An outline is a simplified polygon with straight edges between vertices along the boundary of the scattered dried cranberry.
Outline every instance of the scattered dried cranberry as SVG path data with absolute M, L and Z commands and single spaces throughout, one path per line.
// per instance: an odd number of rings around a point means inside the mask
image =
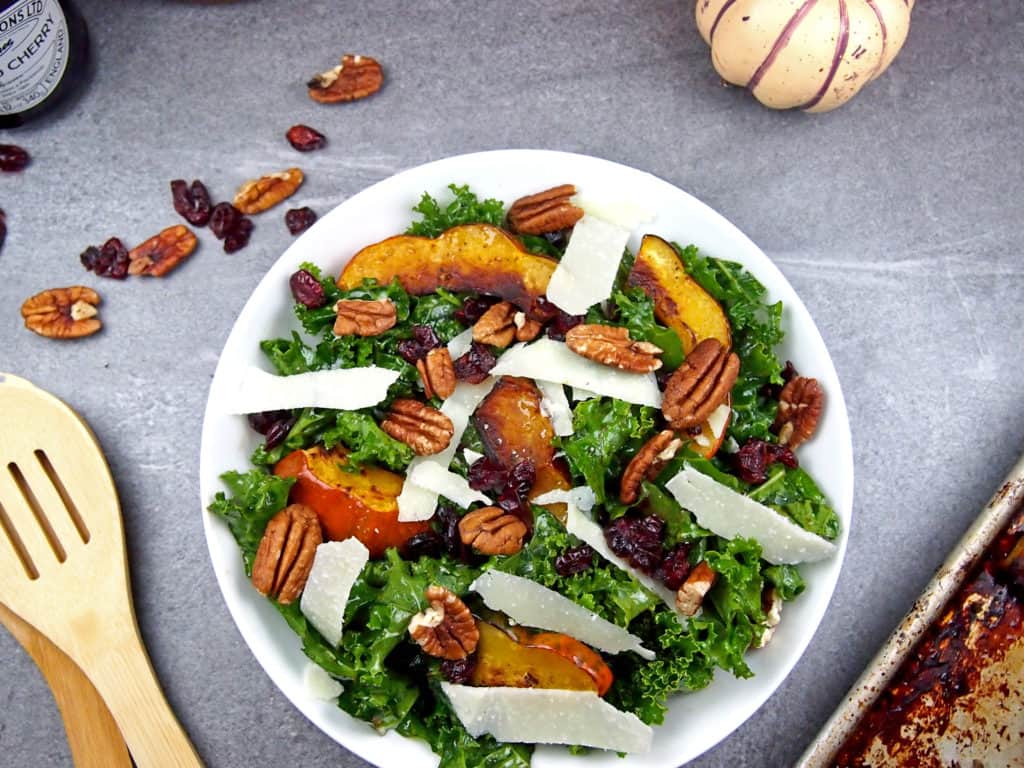
M 664 523 L 660 517 L 650 515 L 642 518 L 622 517 L 609 524 L 604 530 L 606 541 L 615 554 L 628 560 L 632 566 L 650 575 L 655 574 L 663 559 L 662 537 L 664 529 Z
M 454 361 L 454 367 L 457 379 L 477 384 L 483 381 L 487 376 L 489 372 L 496 364 L 497 360 L 491 351 L 484 345 L 474 341 L 471 346 L 469 351 Z
M 436 557 L 440 555 L 444 544 L 440 535 L 436 532 L 432 530 L 428 530 L 413 536 L 407 540 L 404 546 L 404 553 L 408 559 L 416 560 L 423 556 L 432 557 Z
M 542 295 L 537 298 L 533 303 L 528 313 L 531 318 L 545 324 L 551 321 L 562 312 L 557 306 Z
M 285 215 L 285 223 L 289 231 L 293 235 L 297 235 L 303 232 L 314 224 L 317 219 L 317 215 L 310 207 L 302 207 L 288 210 Z
M 572 328 L 581 324 L 584 320 L 584 316 L 580 315 L 570 315 L 564 312 L 560 311 L 547 327 L 547 336 L 552 339 L 561 341 L 565 341 L 565 334 Z
M 783 384 L 765 384 L 760 393 L 764 396 L 774 400 L 779 400 L 784 384 L 798 376 L 797 372 L 791 361 L 787 360 L 783 369 L 780 374 L 783 382 Z
M 441 346 L 441 340 L 433 329 L 428 326 L 418 325 L 412 328 L 413 338 L 400 341 L 397 348 L 400 355 L 408 362 L 413 365 L 425 357 L 430 350 Z
M 290 277 L 289 283 L 292 294 L 296 301 L 311 309 L 322 307 L 326 301 L 324 290 L 321 284 L 312 273 L 301 268 Z
M 475 654 L 462 659 L 454 660 L 442 660 L 440 667 L 442 673 L 449 682 L 457 684 L 466 684 L 471 681 L 477 664 Z
M 508 481 L 508 472 L 498 463 L 487 457 L 483 457 L 475 462 L 469 467 L 467 480 L 471 488 L 478 491 L 491 491 L 503 487 Z
M 761 440 L 752 438 L 745 443 L 735 455 L 734 460 L 740 479 L 748 483 L 755 484 L 763 483 L 767 478 L 767 467 L 777 461 L 790 468 L 795 468 L 798 464 L 795 454 L 788 448 Z
M 170 181 L 173 203 L 176 212 L 192 224 L 196 226 L 204 226 L 210 221 L 212 206 L 211 199 L 205 186 L 200 180 L 193 180 L 190 188 L 184 180 L 179 179 Z
M 81 262 L 86 269 L 92 271 L 98 276 L 116 279 L 125 279 L 128 274 L 128 269 L 130 261 L 128 251 L 121 241 L 117 238 L 110 238 L 101 247 L 89 246 L 80 256 Z
M 297 418 L 293 417 L 285 421 L 278 422 L 271 427 L 266 434 L 265 445 L 265 449 L 269 451 L 276 447 L 283 442 L 290 432 Z
M 278 410 L 249 414 L 247 418 L 250 425 L 254 430 L 265 436 L 266 440 L 265 445 L 266 450 L 271 450 L 282 442 L 294 425 L 296 418 L 291 410 Z
M 509 473 L 508 480 L 509 487 L 525 499 L 536 479 L 536 469 L 533 461 L 529 459 L 522 459 L 514 465 Z
M 448 555 L 462 560 L 466 549 L 462 543 L 458 527 L 460 517 L 454 509 L 445 505 L 441 505 L 436 509 L 435 518 L 438 523 L 440 536 L 444 550 Z
M 19 172 L 27 166 L 30 160 L 28 152 L 19 146 L 10 144 L 0 144 L 0 171 L 7 172 Z
M 286 133 L 286 137 L 293 148 L 301 152 L 307 152 L 323 148 L 326 144 L 326 138 L 324 135 L 312 128 L 303 124 L 298 124 L 291 127 Z
M 221 202 L 212 209 L 209 225 L 211 230 L 216 238 L 223 239 L 232 231 L 241 217 L 241 213 L 231 203 L 225 202 Z
M 253 228 L 253 224 L 250 218 L 244 216 L 239 218 L 235 225 L 226 235 L 224 239 L 224 249 L 225 253 L 234 253 L 243 248 L 248 244 Z
M 556 559 L 554 565 L 556 571 L 560 576 L 567 577 L 590 569 L 593 565 L 594 550 L 588 544 L 582 544 L 563 551 Z
M 500 300 L 498 297 L 483 295 L 465 297 L 462 307 L 455 314 L 456 319 L 465 325 L 470 326 L 476 323 L 486 311 Z
M 685 581 L 692 567 L 689 560 L 690 545 L 684 543 L 677 546 L 665 556 L 657 575 L 666 587 L 674 591 L 679 589 Z

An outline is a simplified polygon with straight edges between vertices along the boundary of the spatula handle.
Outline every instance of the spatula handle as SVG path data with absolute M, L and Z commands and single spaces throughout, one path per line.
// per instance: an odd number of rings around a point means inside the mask
M 126 741 L 138 768 L 204 768 L 188 737 L 175 716 L 160 687 L 148 656 L 137 633 L 122 633 L 120 641 L 112 637 L 105 638 L 110 644 L 101 657 L 95 657 L 87 668 L 88 674 L 108 705 Z

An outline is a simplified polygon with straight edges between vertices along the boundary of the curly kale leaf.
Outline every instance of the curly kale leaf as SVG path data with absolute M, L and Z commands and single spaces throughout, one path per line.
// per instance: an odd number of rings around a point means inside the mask
M 452 194 L 452 198 L 445 206 L 425 191 L 417 205 L 412 210 L 422 215 L 421 220 L 411 223 L 405 234 L 432 238 L 436 237 L 449 228 L 463 224 L 484 223 L 501 227 L 504 217 L 504 206 L 501 201 L 494 199 L 486 199 L 482 201 L 465 185 L 461 186 L 454 184 L 447 185 Z
M 777 510 L 791 519 L 803 528 L 826 539 L 833 540 L 839 535 L 841 524 L 838 516 L 809 474 L 800 468 L 787 469 L 780 464 L 774 464 L 769 469 L 769 478 L 749 493 L 750 497 Z
M 606 323 L 625 327 L 629 329 L 631 338 L 652 343 L 662 349 L 661 361 L 666 370 L 673 370 L 681 364 L 684 358 L 682 343 L 675 331 L 659 323 L 654 314 L 654 300 L 640 288 L 626 287 L 612 293 L 607 311 L 595 306 L 588 313 L 587 322 Z
M 231 493 L 230 497 L 223 492 L 218 492 L 209 507 L 211 512 L 226 521 L 242 552 L 247 575 L 251 573 L 251 567 L 263 533 L 270 518 L 287 505 L 289 491 L 295 479 L 280 478 L 257 469 L 242 473 L 230 470 L 220 477 Z
M 413 459 L 414 454 L 411 448 L 387 434 L 379 426 L 371 413 L 367 411 L 341 411 L 337 413 L 334 425 L 321 434 L 319 439 L 328 450 L 342 443 L 349 449 L 347 456 L 349 467 L 357 469 L 365 462 L 383 465 L 395 471 L 403 471 Z

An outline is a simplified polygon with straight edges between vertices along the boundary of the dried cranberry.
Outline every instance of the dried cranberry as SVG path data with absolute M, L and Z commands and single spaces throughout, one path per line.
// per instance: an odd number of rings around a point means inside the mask
M 679 589 L 685 581 L 691 570 L 691 565 L 689 559 L 690 546 L 686 544 L 680 544 L 670 551 L 663 559 L 658 575 L 667 588 L 674 591 Z
M 414 365 L 426 354 L 421 345 L 413 339 L 406 339 L 398 342 L 397 351 L 409 364 Z
M 785 383 L 798 376 L 798 374 L 792 362 L 787 360 L 783 369 L 780 374 L 783 384 L 765 384 L 761 391 L 762 395 L 771 399 L 776 400 L 780 398 L 783 387 Z
M 646 573 L 654 575 L 663 560 L 662 536 L 665 523 L 654 514 L 642 518 L 622 517 L 609 524 L 604 530 L 606 541 L 615 554 L 628 560 L 633 566 Z
M 436 532 L 432 530 L 428 530 L 413 536 L 407 540 L 404 546 L 404 553 L 407 558 L 414 560 L 424 556 L 431 557 L 436 557 L 440 555 L 443 547 L 443 542 L 441 536 Z
M 251 428 L 262 435 L 266 435 L 276 423 L 290 419 L 293 413 L 289 410 L 278 410 L 274 411 L 266 411 L 247 415 L 247 420 Z
M 460 518 L 454 509 L 445 505 L 441 505 L 437 509 L 435 515 L 439 528 L 439 533 L 443 546 L 444 551 L 450 556 L 461 559 L 465 553 L 458 527 Z
M 555 560 L 554 566 L 556 571 L 560 576 L 567 577 L 590 569 L 593 565 L 594 550 L 588 544 L 582 544 L 563 551 Z
M 118 238 L 110 238 L 100 247 L 90 246 L 80 256 L 81 262 L 86 269 L 92 271 L 98 276 L 116 279 L 125 279 L 128 274 L 128 269 L 130 261 L 127 249 Z
M 210 228 L 216 238 L 223 239 L 232 231 L 241 217 L 241 213 L 230 203 L 226 202 L 222 202 L 213 207 L 209 223 Z
M 456 319 L 465 325 L 474 325 L 486 311 L 501 299 L 493 296 L 483 295 L 478 296 L 470 296 L 464 299 L 462 307 L 455 314 Z
M 212 206 L 211 199 L 205 186 L 200 180 L 193 180 L 190 188 L 184 180 L 179 179 L 170 181 L 173 203 L 175 211 L 190 223 L 197 226 L 204 226 L 210 221 Z
M 513 489 L 519 496 L 525 499 L 533 485 L 536 478 L 536 469 L 533 461 L 529 459 L 523 459 L 515 464 L 509 473 L 508 480 L 509 487 Z
M 528 314 L 533 319 L 543 323 L 548 323 L 556 317 L 562 312 L 558 307 L 544 296 L 539 296 L 533 303 Z
M 276 423 L 266 432 L 265 449 L 269 451 L 281 444 L 289 434 L 296 421 L 295 416 L 288 419 Z
M 312 273 L 304 269 L 300 269 L 291 276 L 289 281 L 290 289 L 295 300 L 311 310 L 323 306 L 326 301 L 324 290 L 322 285 Z
M 24 169 L 28 165 L 30 157 L 27 151 L 17 145 L 7 144 L 0 144 L 0 171 L 7 172 L 18 172 Z
M 788 448 L 761 440 L 752 438 L 745 443 L 734 456 L 734 462 L 740 478 L 745 482 L 753 484 L 763 483 L 767 478 L 767 467 L 777 461 L 790 468 L 794 468 L 799 465 L 795 454 Z
M 297 235 L 303 232 L 313 225 L 317 219 L 317 215 L 310 207 L 302 207 L 288 210 L 285 215 L 285 223 L 289 231 L 293 235 Z
M 457 684 L 466 684 L 471 681 L 477 665 L 475 654 L 462 659 L 452 660 L 447 659 L 442 661 L 440 667 L 442 673 L 449 682 Z
M 454 361 L 455 374 L 458 379 L 474 384 L 482 382 L 487 376 L 489 372 L 497 363 L 497 359 L 485 345 L 473 341 L 469 351 Z
M 286 133 L 286 137 L 293 148 L 301 152 L 307 152 L 322 148 L 326 145 L 326 138 L 324 135 L 312 128 L 303 124 L 298 124 L 291 127 Z
M 400 355 L 413 366 L 426 356 L 427 352 L 442 345 L 441 340 L 433 329 L 428 326 L 418 325 L 413 327 L 412 332 L 413 338 L 400 341 L 397 348 Z
M 547 336 L 555 340 L 564 341 L 566 333 L 572 328 L 581 324 L 584 320 L 584 316 L 580 315 L 570 315 L 564 312 L 560 311 L 551 322 L 547 329 Z
M 250 218 L 244 216 L 239 218 L 235 225 L 227 234 L 224 239 L 224 249 L 225 253 L 234 253 L 243 248 L 248 244 L 253 228 L 253 224 Z
M 468 482 L 471 488 L 478 491 L 490 491 L 503 487 L 508 481 L 508 472 L 498 463 L 487 457 L 483 457 L 470 465 L 468 472 Z

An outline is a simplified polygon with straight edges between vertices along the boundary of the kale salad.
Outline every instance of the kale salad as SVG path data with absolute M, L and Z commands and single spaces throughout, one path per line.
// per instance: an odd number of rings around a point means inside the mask
M 262 438 L 247 469 L 228 472 L 209 510 L 226 523 L 239 546 L 247 574 L 293 629 L 320 678 L 324 698 L 375 729 L 426 741 L 445 768 L 527 767 L 536 743 L 559 743 L 575 754 L 601 748 L 623 753 L 647 750 L 672 698 L 707 687 L 718 669 L 744 679 L 752 674 L 747 658 L 770 641 L 785 604 L 806 588 L 798 565 L 833 555 L 840 519 L 798 459 L 798 446 L 812 438 L 826 400 L 820 384 L 779 360 L 783 306 L 768 302 L 763 284 L 741 266 L 646 233 L 635 253 L 625 246 L 634 228 L 580 203 L 572 184 L 546 190 L 506 205 L 453 183 L 442 200 L 423 193 L 406 232 L 365 247 L 336 276 L 306 262 L 281 289 L 294 297 L 295 332 L 259 343 L 275 377 L 257 370 L 239 411 Z

